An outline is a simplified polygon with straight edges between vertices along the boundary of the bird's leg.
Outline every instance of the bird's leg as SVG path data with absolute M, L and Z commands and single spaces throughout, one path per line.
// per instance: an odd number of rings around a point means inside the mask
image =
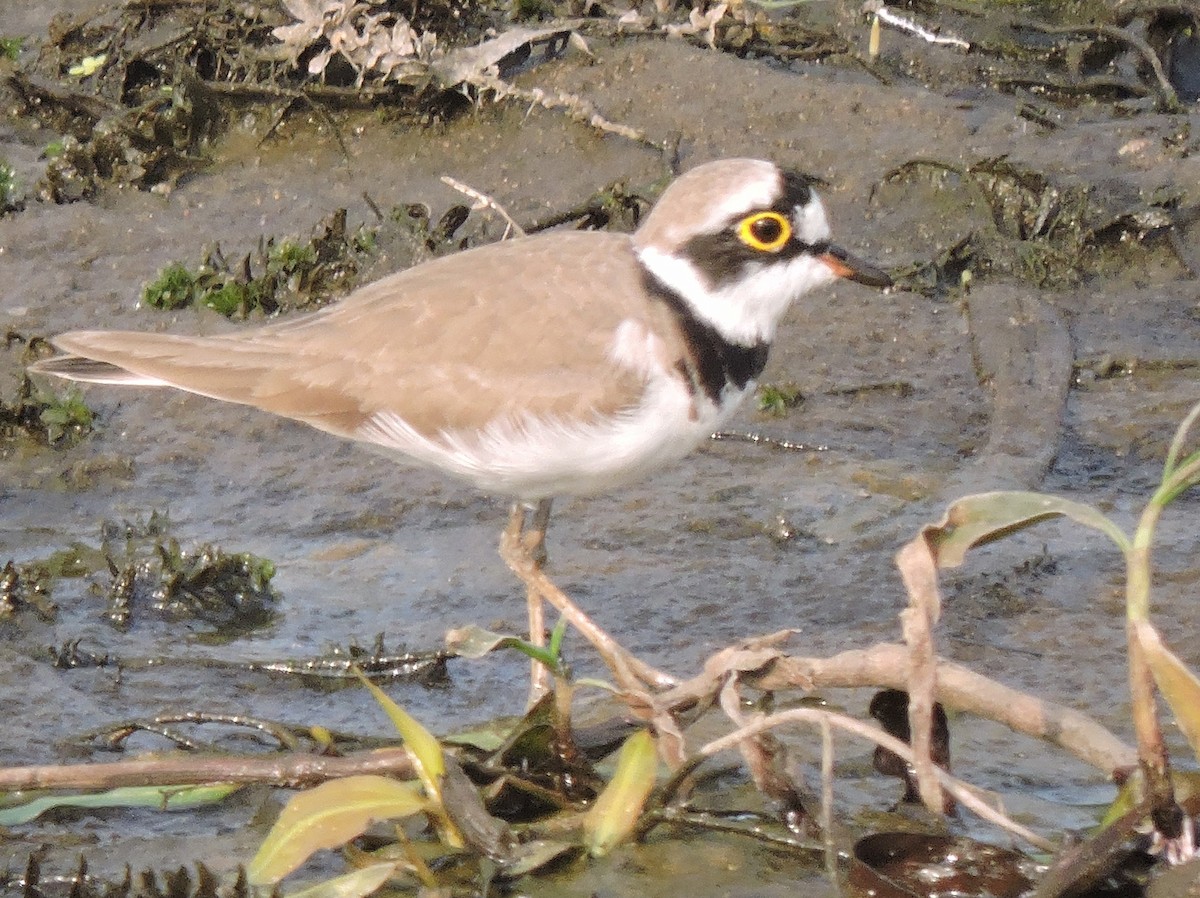
M 552 499 L 547 498 L 539 501 L 522 533 L 521 544 L 538 571 L 543 570 L 548 558 L 545 541 L 552 505 Z M 527 583 L 527 604 L 530 635 L 534 645 L 545 646 L 545 606 L 542 594 Z M 529 704 L 531 708 L 550 688 L 550 672 L 543 664 L 531 660 L 531 682 Z
M 523 530 L 523 542 L 525 549 L 539 569 L 544 568 L 548 558 L 545 541 L 553 499 L 544 499 L 539 501 L 535 509 L 529 526 Z
M 505 547 L 510 546 L 522 552 L 536 569 L 540 569 L 546 558 L 544 542 L 551 501 L 542 499 L 534 510 L 533 524 L 527 531 L 526 526 L 527 510 L 521 502 L 515 502 L 511 508 L 509 521 L 501 539 L 501 554 L 512 569 L 516 570 L 505 553 Z M 534 646 L 544 647 L 546 642 L 544 605 L 541 594 L 532 583 L 526 580 L 529 642 Z M 531 658 L 530 708 L 549 690 L 549 672 L 541 662 Z
M 526 585 L 531 629 L 530 639 L 536 645 L 544 645 L 544 622 L 542 600 L 547 601 L 593 645 L 607 665 L 621 688 L 633 692 L 642 692 L 644 686 L 667 688 L 676 683 L 672 677 L 642 662 L 626 650 L 602 629 L 544 574 L 539 557 L 544 560 L 544 539 L 550 511 L 550 500 L 542 500 L 534 511 L 532 526 L 525 530 L 526 512 L 520 504 L 515 504 L 501 540 L 500 555 L 510 568 Z M 546 670 L 534 662 L 535 696 L 545 693 Z M 541 693 L 535 692 L 539 677 L 542 684 Z

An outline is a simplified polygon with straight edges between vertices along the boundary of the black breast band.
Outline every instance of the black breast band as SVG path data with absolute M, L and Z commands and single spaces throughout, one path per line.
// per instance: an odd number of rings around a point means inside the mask
M 715 403 L 720 403 L 722 393 L 728 385 L 741 390 L 761 373 L 768 359 L 769 343 L 759 341 L 750 347 L 728 341 L 715 328 L 699 319 L 693 310 L 678 293 L 643 266 L 644 285 L 653 298 L 664 303 L 679 325 L 688 355 L 677 362 L 677 367 L 687 380 L 694 396 L 701 392 Z

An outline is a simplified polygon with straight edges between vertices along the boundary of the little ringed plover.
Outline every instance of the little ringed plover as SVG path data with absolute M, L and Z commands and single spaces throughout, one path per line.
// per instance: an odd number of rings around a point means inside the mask
M 361 287 L 340 302 L 317 312 L 220 336 L 187 336 L 117 331 L 74 331 L 51 341 L 66 354 L 40 361 L 31 370 L 84 382 L 176 388 L 273 412 L 338 436 L 369 443 L 515 500 L 501 555 L 530 588 L 531 635 L 537 642 L 543 631 L 539 594 L 543 594 L 598 647 L 621 681 L 663 679 L 628 655 L 544 579 L 530 559 L 540 550 L 553 496 L 604 492 L 683 457 L 718 429 L 755 385 L 782 317 L 792 303 L 841 276 L 879 288 L 890 283 L 886 274 L 832 244 L 826 214 L 809 177 L 753 159 L 725 159 L 698 166 L 672 182 L 635 233 L 553 232 L 483 246 L 422 264 Z M 528 508 L 537 508 L 531 526 L 524 521 Z

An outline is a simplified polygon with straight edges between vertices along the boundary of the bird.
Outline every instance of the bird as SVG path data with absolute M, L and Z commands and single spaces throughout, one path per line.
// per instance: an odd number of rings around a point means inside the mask
M 760 159 L 726 158 L 697 165 L 671 182 L 633 233 L 558 230 L 482 245 L 417 265 L 360 287 L 332 306 L 214 336 L 94 330 L 67 331 L 50 339 L 61 354 L 34 362 L 30 371 L 82 382 L 130 386 L 166 386 L 271 412 L 432 468 L 513 502 L 499 553 L 527 587 L 531 642 L 544 640 L 543 597 L 590 641 L 623 687 L 667 687 L 673 680 L 629 654 L 550 581 L 542 569 L 545 534 L 554 497 L 607 493 L 684 457 L 718 430 L 757 383 L 782 318 L 792 304 L 841 277 L 882 289 L 892 284 L 886 272 L 831 243 L 831 231 L 815 177 Z

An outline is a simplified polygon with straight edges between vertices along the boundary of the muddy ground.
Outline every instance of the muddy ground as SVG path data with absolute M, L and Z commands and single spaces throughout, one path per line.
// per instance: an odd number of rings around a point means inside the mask
M 789 314 L 763 382 L 797 386 L 805 399 L 781 418 L 744 408 L 732 428 L 816 447 L 798 452 L 740 440 L 717 440 L 674 469 L 608 497 L 559 501 L 551 534 L 552 574 L 610 631 L 649 662 L 686 676 L 716 649 L 744 636 L 795 627 L 794 652 L 819 656 L 896 638 L 903 595 L 891 555 L 955 495 L 999 486 L 1044 489 L 1098 505 L 1129 529 L 1153 486 L 1172 430 L 1195 400 L 1200 341 L 1196 283 L 1185 259 L 1199 232 L 1179 228 L 1183 249 L 1131 229 L 1095 252 L 1077 276 L 1038 279 L 1016 265 L 972 266 L 971 287 L 889 293 L 841 284 Z M 76 542 L 97 545 L 101 521 L 140 520 L 159 510 L 184 546 L 213 543 L 273 560 L 280 615 L 268 629 L 216 642 L 209 627 L 139 615 L 124 633 L 103 621 L 104 602 L 80 579 L 55 583 L 53 621 L 27 611 L 0 623 L 1 757 L 6 764 L 101 759 L 79 736 L 123 720 L 189 709 L 242 714 L 374 735 L 387 729 L 366 692 L 244 669 L 246 662 L 306 658 L 384 634 L 388 647 L 437 648 L 446 629 L 471 623 L 521 632 L 524 602 L 494 550 L 506 503 L 282 420 L 170 392 L 90 388 L 97 432 L 62 451 L 14 441 L 0 460 L 0 561 L 33 562 Z M 884 176 L 915 159 L 964 168 L 1001 157 L 1118 213 L 1167 191 L 1184 207 L 1200 202 L 1196 111 L 1157 112 L 1149 100 L 1053 105 L 1051 124 L 1020 114 L 1027 97 L 975 83 L 976 59 L 887 30 L 883 48 L 890 84 L 851 61 L 779 63 L 736 56 L 657 36 L 591 39 L 592 59 L 576 51 L 520 74 L 516 83 L 575 94 L 660 141 L 677 137 L 682 167 L 729 155 L 765 156 L 819 175 L 838 241 L 898 273 L 930 263 L 970 234 L 995 235 L 993 209 L 953 175 Z M 94 326 L 211 333 L 239 326 L 209 312 L 140 309 L 139 289 L 170 261 L 196 262 L 212 240 L 236 256 L 267 234 L 305 237 L 326 214 L 344 206 L 352 223 L 374 220 L 363 193 L 380 207 L 423 201 L 437 214 L 462 199 L 438 180 L 445 173 L 491 195 L 521 222 L 574 205 L 615 181 L 648 186 L 663 174 L 662 154 L 545 109 L 501 101 L 422 129 L 367 111 L 336 116 L 348 157 L 323 117 L 298 111 L 260 146 L 274 110 L 247 111 L 211 149 L 211 164 L 164 195 L 124 188 L 67 206 L 36 202 L 0 220 L 0 326 L 31 336 Z M 950 584 L 940 651 L 1012 685 L 1086 711 L 1128 739 L 1120 557 L 1099 536 L 1054 523 L 980 553 Z M 269 793 L 253 792 L 223 807 L 183 815 L 75 813 L 10 832 L 0 861 L 21 868 L 30 849 L 49 844 L 48 868 L 84 853 L 99 872 L 202 861 L 221 873 L 247 858 L 262 834 Z M 721 862 L 697 868 L 690 843 L 661 840 L 529 889 L 557 895 L 642 894 L 795 894 L 797 879 L 822 892 L 820 869 L 742 841 L 696 836 Z M 1053 749 L 970 718 L 952 718 L 956 769 L 974 783 L 1003 793 L 1009 810 L 1048 833 L 1084 825 L 1112 792 L 1103 775 Z M 526 663 L 500 655 L 479 663 L 451 662 L 445 683 L 389 685 L 394 698 L 442 733 L 522 710 Z M 1154 616 L 1187 662 L 1200 664 L 1200 624 L 1194 610 L 1196 499 L 1184 497 L 1161 526 Z M 847 820 L 895 801 L 895 784 L 871 773 L 869 746 L 839 741 L 839 810 Z M 24 179 L 37 179 L 44 136 L 15 119 L 0 125 L 0 152 Z M 46 648 L 71 641 L 120 658 L 126 668 L 55 669 Z M 0 33 L 41 36 L 54 4 L 0 11 Z M 1 355 L 4 392 L 15 392 L 21 359 L 18 346 Z M 845 32 L 865 54 L 869 25 L 839 8 Z M 826 698 L 862 716 L 870 693 L 844 692 Z M 598 673 L 584 644 L 568 643 L 582 673 Z M 802 759 L 818 757 L 817 738 L 797 733 Z M 130 748 L 163 749 L 163 742 L 140 736 Z

